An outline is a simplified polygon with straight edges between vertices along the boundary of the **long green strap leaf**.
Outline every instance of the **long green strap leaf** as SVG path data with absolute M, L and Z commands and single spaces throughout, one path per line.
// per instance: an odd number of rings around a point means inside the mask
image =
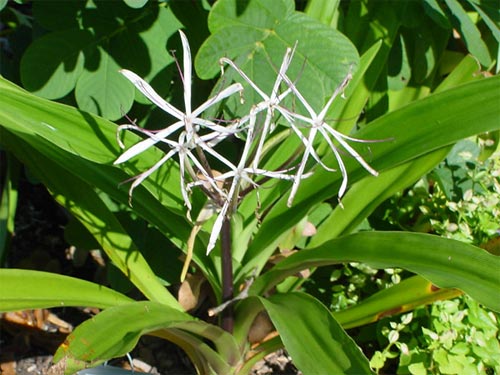
M 78 110 L 74 108 L 37 97 L 29 93 L 12 83 L 0 77 L 0 132 L 5 127 L 53 162 L 65 169 L 64 174 L 68 173 L 80 178 L 90 185 L 97 187 L 122 203 L 128 204 L 127 187 L 119 185 L 130 177 L 117 168 L 109 165 L 117 158 L 120 152 L 116 139 L 116 125 L 104 119 Z M 133 203 L 135 211 L 149 222 L 158 227 L 179 248 L 183 248 L 191 230 L 191 226 L 185 217 L 184 203 L 180 194 L 178 166 L 174 161 L 164 170 L 148 179 L 135 190 Z M 198 240 L 193 258 L 207 276 L 214 287 L 218 289 L 217 272 L 211 259 L 205 256 L 205 246 Z M 161 151 L 152 147 L 138 159 L 126 164 L 124 169 L 130 174 L 137 174 L 154 164 L 161 156 Z M 0 141 L 21 159 L 25 153 L 15 149 L 12 141 L 6 142 L 7 135 L 0 135 Z M 127 144 L 139 141 L 139 137 L 131 133 L 126 133 Z M 40 162 L 35 158 L 33 170 L 37 169 Z M 54 177 L 52 172 L 43 182 L 47 184 L 47 179 Z
M 131 299 L 120 293 L 95 283 L 62 275 L 39 271 L 15 269 L 0 269 L 0 311 L 13 311 L 27 309 L 76 306 L 105 308 L 132 302 Z
M 56 163 L 47 158 L 44 154 L 32 148 L 26 143 L 7 132 L 0 129 L 3 141 L 7 140 L 9 147 L 16 150 L 21 161 L 30 168 L 33 174 L 43 181 L 56 197 L 60 204 L 66 207 L 87 229 L 96 239 L 116 267 L 118 267 L 145 296 L 151 300 L 164 303 L 182 311 L 180 304 L 158 279 L 118 220 L 88 183 L 77 175 L 68 173 Z M 64 154 L 62 150 L 57 150 Z
M 290 256 L 278 264 L 271 270 L 256 279 L 250 290 L 250 295 L 260 295 L 271 288 L 285 278 L 307 268 L 346 262 L 362 262 L 367 263 L 375 268 L 386 268 L 397 267 L 406 269 L 422 276 L 441 288 L 457 288 L 468 294 L 479 302 L 496 311 L 500 311 L 500 300 L 498 296 L 500 281 L 500 275 L 497 271 L 500 267 L 500 257 L 491 254 L 482 249 L 458 241 L 425 234 L 398 232 L 361 232 L 355 234 L 335 239 L 327 242 L 315 249 L 300 251 Z
M 37 135 L 29 139 L 35 148 L 45 140 L 65 151 L 92 162 L 100 164 L 111 165 L 122 152 L 118 146 L 116 138 L 117 126 L 104 119 L 69 106 L 43 99 L 29 93 L 12 83 L 0 77 L 0 90 L 2 94 L 0 98 L 0 125 L 14 132 L 23 139 L 27 140 L 29 135 Z M 178 165 L 173 161 L 170 166 L 171 173 L 163 173 L 161 179 L 156 174 L 142 184 L 165 206 L 171 211 L 181 215 L 184 215 L 184 205 L 179 189 Z M 141 154 L 141 158 L 125 164 L 124 168 L 130 175 L 135 175 L 155 164 L 162 157 L 162 152 L 154 147 Z M 129 132 L 125 134 L 125 142 L 128 145 L 142 140 L 136 135 Z M 175 185 L 176 189 L 168 188 Z

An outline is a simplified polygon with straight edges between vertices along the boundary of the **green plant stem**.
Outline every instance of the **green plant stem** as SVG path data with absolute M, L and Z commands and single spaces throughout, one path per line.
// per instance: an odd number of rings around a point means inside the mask
M 221 233 L 221 244 L 222 250 L 221 255 L 222 283 L 222 303 L 232 300 L 234 292 L 233 289 L 233 274 L 232 263 L 231 240 L 231 227 L 230 220 L 226 217 L 223 222 Z M 223 329 L 231 333 L 232 333 L 234 324 L 234 311 L 232 305 L 230 305 L 222 311 L 220 324 Z

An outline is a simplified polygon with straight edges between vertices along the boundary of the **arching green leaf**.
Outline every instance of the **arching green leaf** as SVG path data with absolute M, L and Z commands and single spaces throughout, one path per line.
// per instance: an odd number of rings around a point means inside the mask
M 259 294 L 271 288 L 286 277 L 294 274 L 303 269 L 325 265 L 349 262 L 364 262 L 375 268 L 391 268 L 395 267 L 407 269 L 422 276 L 441 288 L 457 288 L 468 294 L 479 302 L 496 311 L 500 311 L 500 302 L 498 298 L 498 287 L 500 283 L 500 274 L 495 270 L 500 269 L 500 258 L 472 245 L 431 235 L 414 233 L 398 232 L 362 232 L 329 241 L 314 249 L 300 251 L 288 257 L 256 280 L 250 289 L 252 294 Z
M 83 280 L 57 274 L 39 271 L 15 269 L 0 269 L 0 307 L 0 311 L 11 311 L 29 309 L 71 306 L 86 306 L 104 308 L 132 302 L 130 298 L 106 287 Z

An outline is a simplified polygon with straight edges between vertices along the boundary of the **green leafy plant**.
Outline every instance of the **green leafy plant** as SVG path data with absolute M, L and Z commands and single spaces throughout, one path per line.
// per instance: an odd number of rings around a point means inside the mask
M 499 198 L 498 153 L 489 153 L 487 160 L 481 161 L 481 145 L 492 148 L 480 137 L 475 141 L 469 139 L 458 142 L 444 161 L 425 177 L 403 194 L 397 195 L 379 208 L 389 208 L 383 216 L 392 224 L 398 224 L 409 229 L 432 231 L 442 236 L 482 246 L 496 255 L 495 244 L 497 240 L 498 222 L 495 218 Z M 469 373 L 484 374 L 498 370 L 498 363 L 490 350 L 497 351 L 498 343 L 498 314 L 481 307 L 478 303 L 465 296 L 448 301 L 436 301 L 432 306 L 415 310 L 411 318 L 407 315 L 401 317 L 401 322 L 388 317 L 379 323 L 383 337 L 381 342 L 384 349 L 374 353 L 371 360 L 373 368 L 384 371 L 390 366 L 397 366 L 397 373 L 423 374 L 428 373 Z M 490 143 L 495 137 L 488 136 L 485 141 Z M 406 207 L 402 212 L 395 207 Z M 416 215 L 408 215 L 411 211 Z
M 0 137 L 3 147 L 26 165 L 95 240 L 113 263 L 146 298 L 140 302 L 103 286 L 55 274 L 15 269 L 0 269 L 0 311 L 39 307 L 95 305 L 104 311 L 77 327 L 55 354 L 56 367 L 68 374 L 129 352 L 144 333 L 170 340 L 184 349 L 199 373 L 246 374 L 260 358 L 284 346 L 302 373 L 371 373 L 369 361 L 343 329 L 371 322 L 402 309 L 456 294 L 455 287 L 497 312 L 500 307 L 495 297 L 500 277 L 490 271 L 500 260 L 482 249 L 450 239 L 409 232 L 364 231 L 355 230 L 384 199 L 417 180 L 445 157 L 452 143 L 473 135 L 498 130 L 498 77 L 484 78 L 472 75 L 479 69 L 473 58 L 463 57 L 444 81 L 435 64 L 429 71 L 429 85 L 416 96 L 411 86 L 401 92 L 383 91 L 391 100 L 391 108 L 378 105 L 375 84 L 391 82 L 382 71 L 400 26 L 396 18 L 384 21 L 390 30 L 381 38 L 377 19 L 366 23 L 348 22 L 363 13 L 366 3 L 353 2 L 344 14 L 346 28 L 334 28 L 311 16 L 329 2 L 310 1 L 305 13 L 296 11 L 293 1 L 246 1 L 220 0 L 213 5 L 207 18 L 210 35 L 198 49 L 194 65 L 201 78 L 218 78 L 208 99 L 196 100 L 188 38 L 181 33 L 182 67 L 178 90 L 167 100 L 152 90 L 161 74 L 151 67 L 143 72 L 115 57 L 110 39 L 150 32 L 164 23 L 152 21 L 151 27 L 134 28 L 152 14 L 159 18 L 176 14 L 165 4 L 142 3 L 137 9 L 119 8 L 112 24 L 78 23 L 70 25 L 74 34 L 89 35 L 83 46 L 75 42 L 70 60 L 59 59 L 58 65 L 47 63 L 55 77 L 64 76 L 65 87 L 55 98 L 75 90 L 77 108 L 39 98 L 1 77 Z M 298 271 L 347 262 L 364 262 L 375 268 L 402 268 L 419 275 L 374 295 L 354 307 L 332 314 L 320 301 L 298 290 Z M 215 318 L 197 319 L 166 287 L 181 279 L 180 251 L 193 263 L 183 271 L 198 275 L 209 286 Z M 154 118 L 148 108 L 139 121 L 119 126 L 86 110 L 115 120 L 119 111 L 129 110 L 133 96 L 144 103 L 145 97 L 169 114 L 155 129 L 145 125 Z M 97 48 L 102 63 L 113 57 L 110 74 L 120 92 L 101 97 L 84 89 L 92 86 L 92 74 L 106 67 L 91 59 Z M 277 334 L 252 339 L 257 316 L 267 315 Z M 370 3 L 371 10 L 384 18 L 407 9 Z M 33 75 L 37 87 L 25 86 L 41 95 L 56 86 L 47 75 L 40 81 Z M 106 7 L 104 2 L 77 3 L 81 17 Z M 142 241 L 135 231 L 139 221 L 152 233 L 161 233 L 156 240 Z M 316 234 L 307 241 L 301 231 L 310 219 L 316 222 Z M 361 47 L 354 26 L 375 32 Z M 152 270 L 160 258 L 179 265 L 175 270 Z M 34 43 L 24 54 L 25 74 L 37 51 Z M 39 38 L 55 48 L 56 30 Z M 120 184 L 133 178 L 128 194 Z M 217 77 L 221 62 L 226 71 Z M 274 254 L 286 258 L 276 263 Z
M 397 373 L 423 374 L 432 373 L 438 374 L 447 373 L 457 373 L 486 374 L 490 371 L 498 372 L 499 366 L 497 357 L 499 338 L 498 315 L 481 307 L 477 302 L 467 297 L 445 301 L 437 301 L 429 307 L 417 309 L 414 313 L 403 315 L 400 322 L 393 321 L 383 322 L 381 332 L 387 344 L 382 351 L 376 351 L 371 360 L 371 366 L 378 370 L 385 367 L 390 359 L 398 359 Z

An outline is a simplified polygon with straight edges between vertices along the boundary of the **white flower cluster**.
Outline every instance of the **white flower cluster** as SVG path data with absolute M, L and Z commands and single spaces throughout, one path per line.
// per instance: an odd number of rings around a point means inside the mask
M 339 198 L 345 193 L 348 180 L 347 172 L 334 140 L 356 159 L 368 171 L 376 177 L 377 173 L 346 141 L 367 142 L 339 133 L 325 122 L 325 116 L 334 99 L 343 91 L 352 77 L 350 73 L 336 90 L 320 112 L 316 113 L 298 90 L 294 83 L 287 75 L 287 71 L 290 66 L 296 47 L 287 49 L 270 95 L 264 92 L 230 59 L 220 58 L 223 74 L 225 65 L 229 65 L 252 87 L 263 100 L 254 104 L 248 114 L 242 118 L 233 120 L 226 127 L 200 117 L 207 109 L 234 94 L 242 92 L 243 86 L 238 83 L 233 84 L 205 102 L 193 111 L 191 105 L 192 65 L 190 48 L 185 34 L 179 30 L 183 48 L 183 71 L 181 75 L 183 83 L 185 112 L 179 110 L 161 98 L 148 83 L 131 71 L 121 70 L 122 74 L 128 79 L 152 102 L 178 120 L 167 128 L 157 131 L 146 130 L 134 124 L 122 125 L 117 130 L 134 130 L 143 134 L 147 137 L 124 152 L 113 164 L 121 164 L 160 142 L 167 144 L 170 150 L 152 167 L 135 177 L 129 191 L 130 198 L 134 189 L 172 157 L 178 153 L 180 169 L 181 191 L 186 205 L 189 211 L 191 207 L 188 192 L 195 186 L 201 187 L 220 209 L 211 233 L 207 253 L 214 248 L 224 220 L 236 209 L 242 184 L 257 186 L 256 177 L 283 179 L 293 181 L 292 188 L 288 200 L 290 206 L 302 180 L 312 174 L 304 172 L 310 156 L 320 165 L 328 171 L 335 171 L 323 163 L 313 146 L 317 133 L 322 136 L 337 159 L 343 178 L 339 193 Z M 281 115 L 300 139 L 304 147 L 304 153 L 294 174 L 289 173 L 290 169 L 279 171 L 266 170 L 259 167 L 266 139 L 273 130 L 276 111 Z M 233 163 L 214 149 L 214 145 L 239 132 L 245 132 L 246 137 L 244 147 L 239 161 Z M 303 116 L 288 109 L 280 104 L 287 95 L 293 95 L 305 108 L 309 115 Z M 228 168 L 226 173 L 215 173 L 209 166 L 206 155 L 210 155 Z M 265 113 L 264 124 L 257 123 L 261 113 Z M 287 88 L 279 94 L 282 85 Z M 178 133 L 177 140 L 172 139 L 173 135 Z M 204 129 L 203 134 L 199 134 L 200 129 Z M 119 139 L 120 147 L 125 147 Z M 190 177 L 187 183 L 186 172 Z

